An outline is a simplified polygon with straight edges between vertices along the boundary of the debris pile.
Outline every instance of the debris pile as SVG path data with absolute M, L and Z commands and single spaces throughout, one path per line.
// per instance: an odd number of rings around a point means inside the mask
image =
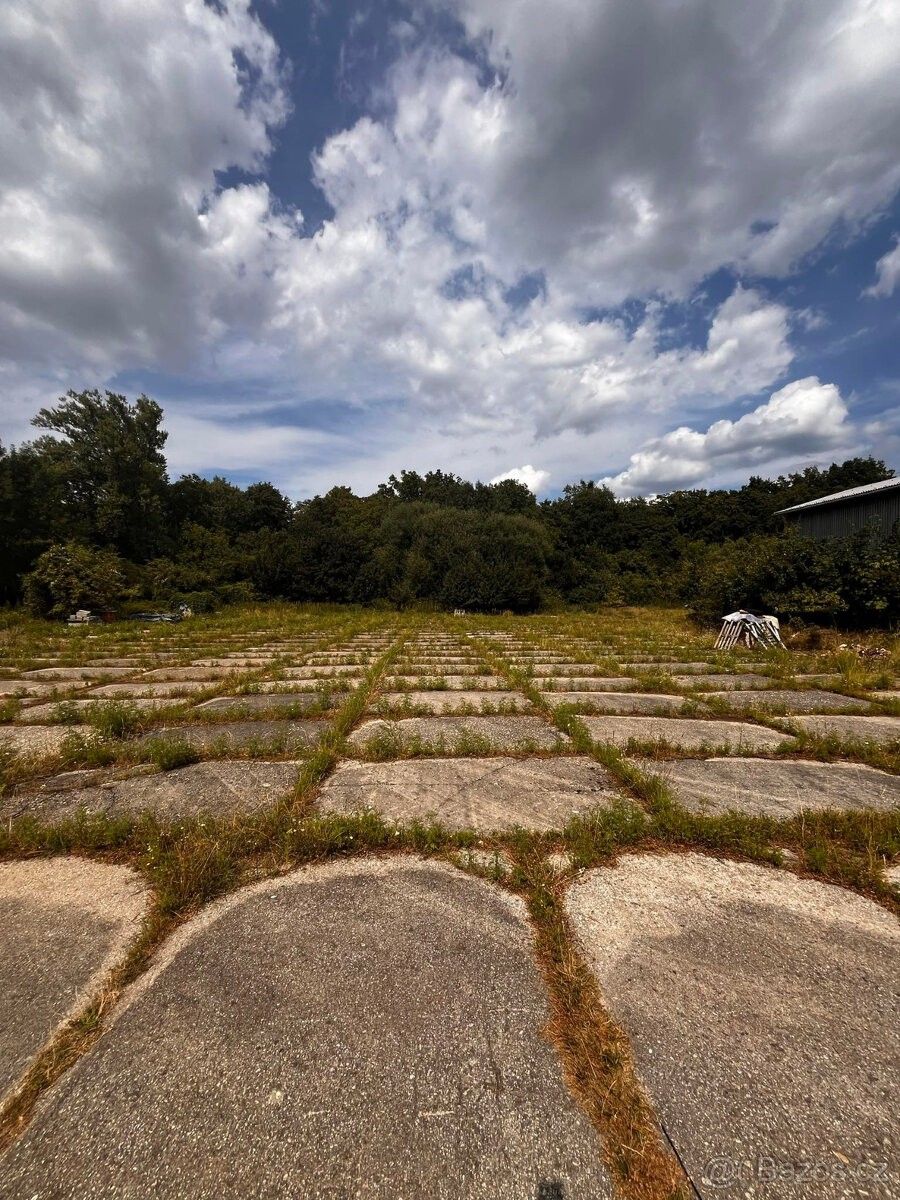
M 862 659 L 881 659 L 890 657 L 890 652 L 886 647 L 873 646 L 869 646 L 862 644 L 852 644 L 844 643 L 839 646 L 840 651 L 853 653 Z

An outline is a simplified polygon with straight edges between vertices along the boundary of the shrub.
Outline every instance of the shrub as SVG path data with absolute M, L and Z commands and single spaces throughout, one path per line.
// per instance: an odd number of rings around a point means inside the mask
M 43 617 L 66 616 L 80 608 L 95 609 L 114 606 L 126 596 L 127 586 L 124 561 L 112 551 L 96 549 L 77 542 L 53 545 L 38 558 L 33 569 L 24 579 L 24 599 L 26 607 L 34 615 Z
M 900 609 L 900 537 L 895 533 L 885 540 L 866 530 L 845 539 L 812 540 L 790 530 L 779 536 L 746 538 L 716 546 L 691 545 L 681 568 L 680 594 L 692 615 L 703 622 L 715 621 L 725 613 L 741 607 L 770 612 L 778 616 L 827 623 L 838 617 L 847 626 L 862 626 L 889 622 Z

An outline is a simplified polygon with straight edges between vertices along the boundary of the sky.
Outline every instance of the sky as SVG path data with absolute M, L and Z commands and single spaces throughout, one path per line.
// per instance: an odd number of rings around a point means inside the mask
M 268 478 L 298 500 L 343 483 L 364 494 L 393 472 L 441 468 L 471 479 L 518 478 L 544 497 L 581 478 L 606 482 L 620 497 L 726 485 L 870 452 L 900 468 L 900 3 L 896 0 L 421 0 L 77 0 L 0 0 L 0 441 L 28 441 L 32 415 L 70 389 L 97 387 L 154 397 L 164 406 L 169 473 L 223 474 L 240 484 Z

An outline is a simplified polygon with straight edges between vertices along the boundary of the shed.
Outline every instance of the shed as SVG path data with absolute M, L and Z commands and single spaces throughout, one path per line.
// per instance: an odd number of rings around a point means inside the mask
M 871 526 L 887 536 L 900 519 L 900 478 L 891 478 L 842 491 L 778 511 L 788 523 L 805 536 L 820 539 L 847 537 L 861 529 Z

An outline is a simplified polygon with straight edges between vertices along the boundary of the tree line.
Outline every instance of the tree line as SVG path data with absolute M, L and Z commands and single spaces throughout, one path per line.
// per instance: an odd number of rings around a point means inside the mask
M 221 477 L 168 480 L 162 408 L 149 397 L 74 391 L 33 419 L 42 434 L 26 444 L 0 449 L 0 604 L 25 604 L 38 615 L 62 616 L 77 606 L 128 608 L 187 603 L 200 612 L 227 602 L 272 599 L 523 612 L 562 605 L 683 603 L 704 620 L 741 605 L 818 619 L 831 615 L 849 624 L 886 623 L 900 611 L 900 539 L 862 534 L 845 542 L 811 542 L 785 530 L 778 509 L 893 475 L 879 459 L 858 457 L 823 469 L 813 467 L 772 480 L 754 477 L 738 489 L 681 489 L 656 499 L 616 500 L 608 488 L 583 480 L 566 486 L 559 497 L 541 502 L 520 482 L 472 483 L 442 470 L 393 474 L 368 497 L 341 486 L 295 504 L 268 481 L 241 488 Z

